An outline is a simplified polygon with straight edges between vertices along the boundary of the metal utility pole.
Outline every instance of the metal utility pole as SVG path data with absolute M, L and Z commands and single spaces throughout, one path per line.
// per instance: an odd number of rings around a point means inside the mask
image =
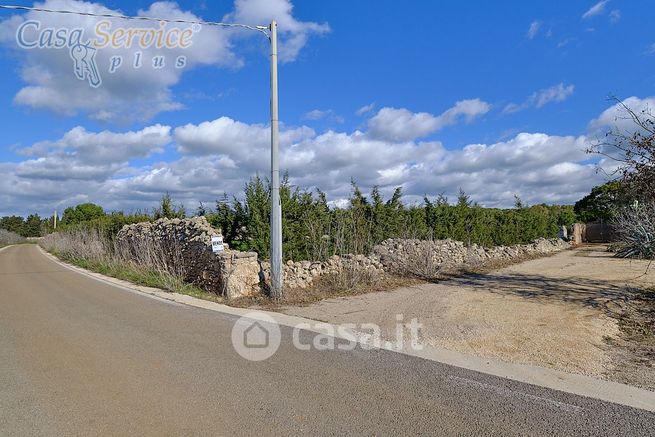
M 276 21 L 272 21 L 269 28 L 270 32 L 271 53 L 270 58 L 271 64 L 270 68 L 271 86 L 271 196 L 270 239 L 271 291 L 271 297 L 278 299 L 282 296 L 283 279 L 282 252 L 282 222 L 280 192 L 279 157 L 279 127 L 278 104 L 278 90 L 277 67 L 278 60 L 277 45 L 277 25 Z

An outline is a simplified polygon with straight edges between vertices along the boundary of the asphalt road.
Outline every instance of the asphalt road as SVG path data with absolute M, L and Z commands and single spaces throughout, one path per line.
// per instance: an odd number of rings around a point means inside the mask
M 77 435 L 321 435 L 427 435 L 653 435 L 655 417 L 653 413 L 516 382 L 387 351 L 298 351 L 291 345 L 289 328 L 282 328 L 283 342 L 275 356 L 263 362 L 250 362 L 234 352 L 230 335 L 236 316 L 156 300 L 97 281 L 63 267 L 41 254 L 35 246 L 14 246 L 0 252 L 0 436 Z

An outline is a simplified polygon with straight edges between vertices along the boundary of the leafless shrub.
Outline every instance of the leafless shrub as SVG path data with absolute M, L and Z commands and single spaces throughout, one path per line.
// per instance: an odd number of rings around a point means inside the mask
M 46 250 L 56 254 L 65 260 L 76 262 L 91 262 L 117 271 L 125 270 L 158 275 L 158 283 L 165 288 L 171 290 L 177 290 L 183 285 L 186 272 L 184 266 L 181 243 L 177 240 L 173 243 L 165 243 L 161 240 L 153 238 L 148 238 L 112 241 L 101 231 L 97 229 L 74 229 L 48 235 L 41 240 L 39 244 Z
M 433 241 L 429 240 L 423 240 L 414 245 L 409 246 L 405 252 L 396 261 L 396 267 L 397 273 L 406 276 L 410 276 L 429 281 L 440 279 L 443 275 L 442 269 L 442 265 L 438 260 L 436 256 Z
M 130 265 L 133 267 L 145 268 L 151 271 L 161 274 L 167 274 L 184 279 L 186 272 L 181 241 L 175 239 L 171 242 L 166 242 L 161 239 L 150 236 L 136 239 L 123 239 L 115 241 L 113 246 L 114 258 L 117 262 Z
M 41 240 L 39 244 L 45 249 L 50 252 L 56 253 L 65 258 L 73 260 L 82 260 L 94 262 L 109 262 L 112 256 L 111 244 L 108 238 L 100 231 L 96 229 L 74 229 L 63 232 L 52 233 L 48 235 Z
M 19 244 L 25 242 L 25 238 L 13 232 L 4 229 L 0 229 L 0 245 L 4 245 Z
M 616 255 L 620 257 L 629 258 L 655 259 L 655 202 L 651 201 L 646 203 L 636 203 L 629 207 L 621 209 L 614 214 L 613 222 L 618 240 L 617 245 Z
M 639 110 L 635 110 L 619 99 L 612 96 L 611 100 L 615 102 L 618 109 L 618 114 L 616 118 L 617 125 L 608 132 L 605 137 L 591 145 L 588 149 L 589 153 L 599 154 L 610 160 L 614 161 L 613 171 L 611 176 L 620 178 L 633 198 L 655 201 L 655 116 L 649 107 Z
M 382 280 L 382 275 L 379 271 L 372 269 L 368 269 L 362 266 L 359 266 L 354 263 L 347 263 L 337 271 L 326 275 L 322 278 L 324 285 L 330 288 L 334 291 L 342 292 L 374 287 L 378 286 Z

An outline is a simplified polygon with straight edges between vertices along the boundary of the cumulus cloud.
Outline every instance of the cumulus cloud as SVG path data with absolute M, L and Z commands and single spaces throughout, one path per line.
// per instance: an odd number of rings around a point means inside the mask
M 540 21 L 536 20 L 532 22 L 531 23 L 528 30 L 527 35 L 529 39 L 533 39 L 538 34 L 540 29 L 541 29 L 542 24 Z
M 609 1 L 610 0 L 603 0 L 595 4 L 586 11 L 582 16 L 583 19 L 587 19 L 597 15 L 601 14 L 605 11 L 605 7 Z
M 634 123 L 627 114 L 623 105 L 629 108 L 637 114 L 648 111 L 652 113 L 655 109 L 655 96 L 640 98 L 633 96 L 622 100 L 622 103 L 616 103 L 604 111 L 595 119 L 589 123 L 589 131 L 597 135 L 604 133 L 609 128 L 613 128 L 626 133 L 634 131 L 635 127 Z
M 0 22 L 0 42 L 7 47 L 14 48 L 20 60 L 20 77 L 27 84 L 16 93 L 14 102 L 23 106 L 50 111 L 68 116 L 83 113 L 96 120 L 121 123 L 149 120 L 160 112 L 179 110 L 183 105 L 174 99 L 170 88 L 179 82 L 185 72 L 198 67 L 210 65 L 229 68 L 239 68 L 244 62 L 235 52 L 235 44 L 243 38 L 261 35 L 240 30 L 228 30 L 212 26 L 200 27 L 182 24 L 168 24 L 166 28 L 192 29 L 191 46 L 184 48 L 157 49 L 154 45 L 143 49 L 136 43 L 128 48 L 97 48 L 96 63 L 102 84 L 96 88 L 75 76 L 69 48 L 31 49 L 19 48 L 16 42 L 16 32 L 20 25 L 29 20 L 39 20 L 41 30 L 48 27 L 72 29 L 81 28 L 85 39 L 97 40 L 95 31 L 99 18 L 31 12 L 15 15 Z M 280 21 L 281 42 L 280 55 L 283 60 L 290 61 L 296 58 L 310 35 L 325 33 L 330 28 L 325 24 L 298 21 L 291 15 L 292 7 L 289 0 L 236 0 L 233 11 L 226 18 L 264 25 L 274 18 Z M 163 18 L 202 21 L 201 17 L 180 8 L 176 3 L 163 1 L 151 4 L 149 8 L 138 11 L 137 16 L 154 16 Z M 75 0 L 46 0 L 41 6 L 46 8 L 71 10 L 102 14 L 122 13 L 99 4 Z M 159 29 L 159 22 L 130 21 L 110 19 L 111 29 L 119 27 Z M 153 60 L 162 53 L 165 57 L 162 68 L 154 68 Z M 35 40 L 38 31 L 29 27 L 25 34 L 29 41 Z M 121 57 L 123 63 L 112 73 L 111 66 L 117 56 Z M 176 62 L 184 58 L 184 67 Z M 134 69 L 137 58 L 141 65 Z
M 454 124 L 463 118 L 467 123 L 491 110 L 491 105 L 479 99 L 470 99 L 456 102 L 454 106 L 437 116 L 424 112 L 414 113 L 404 108 L 383 107 L 368 121 L 369 133 L 374 138 L 396 141 L 406 141 L 424 137 L 436 132 L 446 126 Z
M 511 103 L 506 106 L 503 111 L 507 113 L 513 113 L 533 107 L 538 109 L 549 103 L 556 102 L 561 102 L 567 99 L 571 95 L 573 94 L 575 88 L 574 85 L 566 85 L 563 83 L 539 90 L 528 97 L 525 102 L 519 104 Z
M 89 132 L 79 126 L 67 132 L 61 139 L 52 142 L 46 141 L 37 143 L 30 147 L 16 150 L 18 154 L 31 157 L 14 165 L 13 172 L 20 178 L 56 181 L 69 180 L 102 181 L 126 170 L 130 159 L 145 158 L 163 151 L 163 147 L 171 142 L 170 127 L 157 124 L 140 130 L 121 133 L 106 131 L 95 133 Z
M 295 60 L 306 43 L 308 38 L 313 34 L 320 35 L 328 33 L 331 29 L 327 23 L 305 22 L 299 21 L 293 17 L 293 6 L 290 0 L 235 0 L 234 11 L 226 16 L 224 21 L 258 25 L 267 24 L 273 20 L 277 20 L 279 33 L 281 38 L 279 50 L 279 57 L 281 62 L 289 62 Z
M 231 155 L 242 158 L 257 156 L 263 159 L 269 159 L 267 155 L 261 156 L 261 151 L 270 147 L 270 127 L 262 124 L 248 124 L 236 121 L 228 117 L 221 117 L 215 120 L 203 122 L 199 124 L 189 124 L 174 129 L 174 138 L 180 153 L 190 155 L 205 155 L 218 154 Z M 298 128 L 282 129 L 279 138 L 281 147 L 286 147 L 293 143 L 315 136 L 315 131 L 309 127 L 303 126 Z
M 255 174 L 268 175 L 270 163 L 270 133 L 267 125 L 246 123 L 223 116 L 215 120 L 172 128 L 156 125 L 134 132 L 90 132 L 82 128 L 74 128 L 57 140 L 40 142 L 17 151 L 28 158 L 15 163 L 0 163 L 4 178 L 0 179 L 0 205 L 11 210 L 0 210 L 0 214 L 37 211 L 45 213 L 84 201 L 98 202 L 109 209 L 142 209 L 154 206 L 165 191 L 172 193 L 176 200 L 193 209 L 199 200 L 209 204 L 225 193 L 240 195 L 244 181 Z M 515 193 L 529 203 L 571 203 L 584 196 L 592 186 L 603 183 L 604 177 L 596 172 L 596 163 L 584 151 L 593 136 L 559 136 L 530 132 L 516 133 L 504 141 L 468 145 L 458 150 L 447 149 L 440 141 L 423 141 L 398 134 L 382 136 L 371 135 L 371 130 L 346 132 L 330 130 L 319 133 L 305 126 L 281 128 L 281 168 L 289 171 L 292 184 L 309 189 L 316 187 L 324 190 L 335 205 L 349 195 L 351 177 L 366 191 L 377 184 L 386 195 L 396 187 L 402 187 L 408 201 L 421 201 L 423 196 L 445 193 L 453 199 L 461 187 L 482 205 L 490 207 L 512 207 Z M 157 151 L 174 146 L 179 154 L 177 158 L 137 165 L 129 162 L 136 158 L 157 157 Z M 616 122 L 617 107 L 611 106 L 590 123 L 590 131 Z M 655 103 L 655 98 L 632 98 L 625 102 L 639 109 Z M 455 112 L 461 116 L 463 106 L 455 105 L 444 117 L 449 121 Z M 424 118 L 401 112 L 410 121 Z M 607 169 L 612 164 L 601 161 L 600 165 Z

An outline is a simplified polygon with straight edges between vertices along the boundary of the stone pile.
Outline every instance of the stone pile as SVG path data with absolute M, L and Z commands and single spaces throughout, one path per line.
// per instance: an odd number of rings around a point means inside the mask
M 160 219 L 152 223 L 148 222 L 126 225 L 118 233 L 116 239 L 117 248 L 126 252 L 130 259 L 150 264 L 154 262 L 163 264 L 167 271 L 181 274 L 185 281 L 192 283 L 205 290 L 231 298 L 258 293 L 260 289 L 259 266 L 256 252 L 242 252 L 230 250 L 226 243 L 224 251 L 214 254 L 211 247 L 211 237 L 221 233 L 210 225 L 204 217 L 194 217 L 189 219 Z M 153 250 L 161 252 L 154 261 L 152 254 L 144 254 Z

